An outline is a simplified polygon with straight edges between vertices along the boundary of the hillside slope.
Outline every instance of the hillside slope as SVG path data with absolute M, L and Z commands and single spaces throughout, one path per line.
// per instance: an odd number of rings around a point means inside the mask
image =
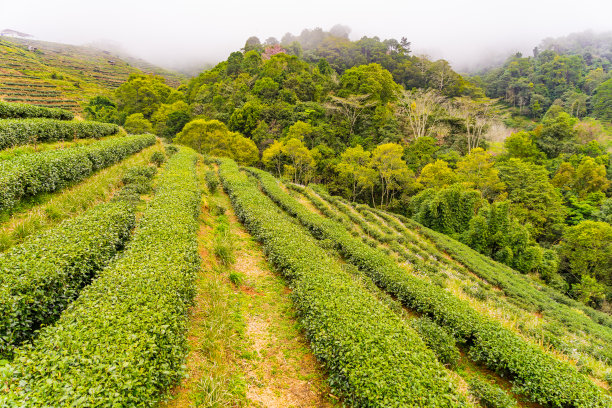
M 75 46 L 48 42 L 2 37 L 0 41 L 0 99 L 10 102 L 21 102 L 44 106 L 68 109 L 78 113 L 82 110 L 82 102 L 96 95 L 109 93 L 120 85 L 133 73 L 147 73 L 163 76 L 169 86 L 178 87 L 185 77 L 130 57 L 129 62 L 110 53 L 93 47 Z

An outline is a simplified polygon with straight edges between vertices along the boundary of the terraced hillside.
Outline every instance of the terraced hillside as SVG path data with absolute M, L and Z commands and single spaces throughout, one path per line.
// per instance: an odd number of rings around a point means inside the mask
M 75 46 L 48 42 L 2 37 L 0 41 L 0 99 L 9 102 L 20 102 L 49 107 L 62 108 L 79 113 L 82 108 L 82 102 L 96 95 L 107 94 L 126 80 L 131 73 L 148 73 L 163 76 L 170 86 L 177 87 L 184 78 L 180 75 L 168 71 L 137 59 L 129 59 L 130 62 L 108 52 L 91 47 Z
M 260 169 L 239 167 L 232 159 L 211 159 L 183 146 L 163 145 L 154 135 L 128 135 L 112 126 L 99 133 L 101 124 L 73 121 L 69 111 L 2 103 L 0 129 L 0 199 L 0 407 L 94 406 L 99 407 L 383 407 L 606 408 L 612 406 L 612 319 L 479 254 L 464 245 L 402 217 L 328 195 L 322 188 L 282 182 Z

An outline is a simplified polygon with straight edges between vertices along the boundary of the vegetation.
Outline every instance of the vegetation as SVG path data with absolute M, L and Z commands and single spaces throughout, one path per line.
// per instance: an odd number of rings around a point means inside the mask
M 45 192 L 50 192 L 59 190 L 74 182 L 80 181 L 94 172 L 109 166 L 140 150 L 155 143 L 155 137 L 151 135 L 141 135 L 108 139 L 85 146 L 18 156 L 13 159 L 0 161 L 0 211 L 4 212 L 9 210 L 24 198 Z
M 398 316 L 382 305 L 366 291 L 353 284 L 346 274 L 306 232 L 295 227 L 288 217 L 280 214 L 272 208 L 271 203 L 246 176 L 240 173 L 237 166 L 227 159 L 221 162 L 220 174 L 223 184 L 230 196 L 237 214 L 255 237 L 262 241 L 269 258 L 292 284 L 294 301 L 299 312 L 300 321 L 305 330 L 315 356 L 324 362 L 330 373 L 329 383 L 335 391 L 341 393 L 347 402 L 355 406 L 389 405 L 393 406 L 416 403 L 431 406 L 466 406 L 465 400 L 460 396 L 442 366 L 413 330 L 402 324 Z M 360 319 L 348 318 L 359 314 Z
M 194 294 L 193 281 L 199 266 L 196 241 L 197 213 L 199 209 L 200 197 L 195 169 L 196 154 L 183 148 L 171 158 L 159 179 L 155 195 L 143 213 L 134 236 L 122 256 L 102 271 L 94 282 L 82 291 L 79 297 L 53 326 L 48 326 L 41 331 L 34 345 L 17 350 L 10 368 L 3 372 L 9 376 L 3 404 L 47 406 L 84 403 L 100 406 L 154 406 L 166 390 L 180 378 L 185 354 L 185 328 L 186 314 Z
M 12 119 L 0 120 L 0 150 L 26 144 L 34 144 L 86 138 L 93 138 L 98 139 L 107 136 L 113 135 L 119 133 L 119 127 L 113 124 L 78 121 L 64 121 L 49 119 L 29 119 L 25 120 L 21 119 L 17 120 Z
M 41 107 L 33 105 L 20 103 L 9 103 L 0 101 L 0 119 L 31 118 L 45 118 L 63 120 L 70 120 L 74 119 L 74 113 L 62 109 Z

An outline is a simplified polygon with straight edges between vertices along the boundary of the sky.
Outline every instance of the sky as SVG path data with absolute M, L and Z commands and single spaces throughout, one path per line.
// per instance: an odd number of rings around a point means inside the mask
M 102 41 L 120 44 L 125 51 L 159 65 L 172 68 L 222 61 L 233 51 L 240 49 L 249 36 L 256 34 L 262 41 L 271 36 L 280 39 L 287 31 L 297 35 L 302 29 L 320 27 L 328 31 L 335 23 L 351 27 L 351 39 L 355 40 L 365 36 L 377 36 L 382 39 L 407 37 L 415 54 L 426 54 L 433 58 L 446 58 L 456 69 L 464 71 L 491 57 L 518 51 L 528 53 L 543 39 L 588 30 L 599 32 L 612 30 L 612 0 L 472 0 L 452 1 L 430 0 L 412 1 L 312 0 L 299 2 L 272 0 L 247 1 L 227 0 L 149 0 L 145 1 L 123 0 L 0 0 L 0 30 L 8 28 L 32 34 L 36 39 L 80 45 Z

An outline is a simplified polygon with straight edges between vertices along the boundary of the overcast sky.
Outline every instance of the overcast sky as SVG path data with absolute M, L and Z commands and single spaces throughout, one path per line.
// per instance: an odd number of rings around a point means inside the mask
M 195 62 L 215 62 L 225 59 L 229 53 L 242 47 L 249 36 L 256 35 L 263 40 L 271 35 L 280 39 L 286 31 L 298 34 L 304 28 L 320 27 L 327 30 L 337 23 L 352 27 L 351 39 L 376 35 L 382 39 L 407 37 L 415 53 L 425 53 L 436 58 L 446 58 L 459 70 L 491 54 L 519 50 L 529 52 L 542 38 L 561 36 L 583 30 L 612 31 L 612 0 L 459 0 L 379 1 L 313 0 L 299 2 L 270 0 L 248 1 L 226 0 L 149 0 L 145 1 L 123 0 L 0 0 L 0 29 L 9 28 L 35 35 L 36 39 L 76 44 L 84 44 L 99 40 L 109 40 L 119 43 L 132 54 L 167 67 L 176 67 Z

